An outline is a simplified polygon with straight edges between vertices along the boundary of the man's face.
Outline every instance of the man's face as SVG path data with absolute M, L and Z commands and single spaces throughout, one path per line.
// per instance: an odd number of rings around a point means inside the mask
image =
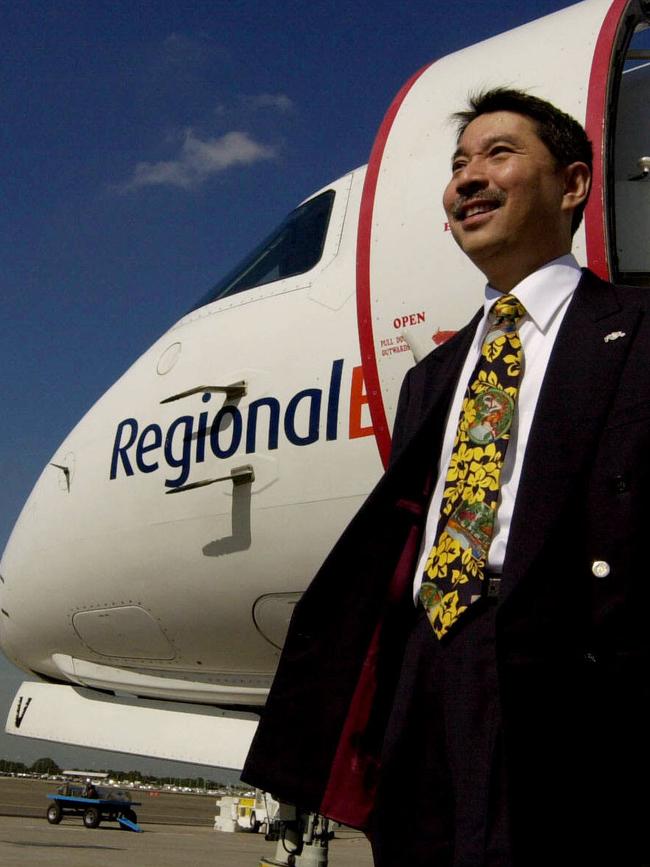
M 538 136 L 534 120 L 506 110 L 479 116 L 467 126 L 460 140 L 452 164 L 452 177 L 443 195 L 443 202 L 453 236 L 461 248 L 492 282 L 502 274 L 513 275 L 516 282 L 546 262 L 569 251 L 571 245 L 566 212 L 562 205 L 565 187 L 564 173 Z

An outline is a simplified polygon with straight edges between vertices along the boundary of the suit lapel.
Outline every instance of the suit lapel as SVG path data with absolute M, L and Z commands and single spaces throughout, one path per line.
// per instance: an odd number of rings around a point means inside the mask
M 445 414 L 452 399 L 458 379 L 475 335 L 476 329 L 483 315 L 483 308 L 480 308 L 469 323 L 436 351 L 430 354 L 429 358 L 437 364 L 429 366 L 426 371 L 425 386 L 425 399 L 423 403 L 423 424 L 426 424 L 428 416 L 441 399 L 446 401 Z
M 640 314 L 639 308 L 622 308 L 614 287 L 585 271 L 566 314 L 553 349 L 540 394 L 525 455 L 504 565 L 503 599 L 528 571 L 586 466 L 592 461 L 605 420 L 615 394 L 626 356 L 633 341 Z
M 435 481 L 436 462 L 439 458 L 445 423 L 456 385 L 483 311 L 481 308 L 466 327 L 420 362 L 420 371 L 413 371 L 404 446 L 386 474 L 387 481 L 396 481 L 401 494 L 420 503 L 425 510 L 431 493 L 431 480 Z
M 413 435 L 416 437 L 426 430 L 430 430 L 432 424 L 446 418 L 465 359 L 469 351 L 479 322 L 484 311 L 480 309 L 466 326 L 438 349 L 429 355 L 425 361 L 424 374 L 421 380 L 420 404 L 417 424 L 413 428 Z

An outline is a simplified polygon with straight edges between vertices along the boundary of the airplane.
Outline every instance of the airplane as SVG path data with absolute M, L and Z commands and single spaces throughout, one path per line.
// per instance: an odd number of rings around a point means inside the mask
M 368 162 L 309 197 L 258 247 L 153 344 L 95 404 L 51 456 L 23 509 L 0 561 L 0 646 L 8 658 L 38 680 L 21 685 L 9 711 L 6 730 L 13 734 L 240 770 L 274 673 L 293 607 L 318 567 L 387 464 L 399 385 L 407 369 L 457 330 L 480 304 L 482 279 L 454 243 L 440 202 L 455 141 L 449 115 L 465 105 L 467 92 L 500 85 L 523 88 L 552 101 L 584 123 L 595 150 L 593 191 L 574 249 L 580 262 L 613 281 L 650 286 L 650 121 L 646 110 L 650 95 L 649 0 L 587 0 L 440 59 L 416 73 L 396 95 L 377 134 Z

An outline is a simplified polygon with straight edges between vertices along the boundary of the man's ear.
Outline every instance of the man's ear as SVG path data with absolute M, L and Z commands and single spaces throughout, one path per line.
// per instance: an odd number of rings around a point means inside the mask
M 564 191 L 562 203 L 562 209 L 572 211 L 586 200 L 591 186 L 591 174 L 588 166 L 582 162 L 574 162 L 567 166 L 563 169 L 564 177 Z

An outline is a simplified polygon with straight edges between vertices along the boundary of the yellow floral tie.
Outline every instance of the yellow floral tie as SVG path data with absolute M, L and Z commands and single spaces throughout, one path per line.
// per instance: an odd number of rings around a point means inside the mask
M 437 637 L 442 638 L 468 607 L 483 595 L 485 568 L 492 537 L 500 487 L 500 476 L 510 435 L 523 359 L 517 323 L 527 312 L 514 296 L 506 295 L 497 300 L 490 311 L 490 325 L 482 346 L 481 353 L 464 398 L 444 489 L 436 538 L 427 560 L 420 592 L 420 598 Z

